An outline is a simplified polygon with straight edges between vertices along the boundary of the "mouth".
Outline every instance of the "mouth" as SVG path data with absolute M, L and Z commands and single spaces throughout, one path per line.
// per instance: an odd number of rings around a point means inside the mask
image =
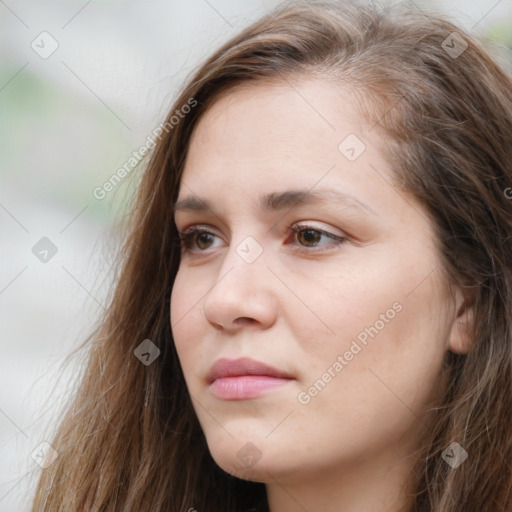
M 261 362 L 248 358 L 231 359 L 221 358 L 214 363 L 210 370 L 207 380 L 210 392 L 217 398 L 225 400 L 241 400 L 258 397 L 272 389 L 290 382 L 295 379 L 285 371 L 280 370 Z

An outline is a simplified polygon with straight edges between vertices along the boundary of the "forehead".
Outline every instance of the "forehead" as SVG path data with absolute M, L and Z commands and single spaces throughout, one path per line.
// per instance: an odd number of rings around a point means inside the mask
M 261 176 L 264 171 L 271 170 L 273 179 L 278 181 L 280 175 L 290 171 L 297 180 L 305 178 L 302 171 L 309 168 L 312 173 L 326 171 L 334 165 L 340 168 L 358 167 L 357 159 L 351 162 L 340 151 L 340 144 L 346 139 L 357 142 L 359 152 L 381 143 L 376 132 L 370 133 L 368 124 L 355 108 L 353 95 L 345 89 L 321 80 L 302 80 L 295 83 L 265 84 L 246 84 L 242 87 L 226 92 L 210 106 L 200 119 L 192 134 L 184 169 L 184 175 L 207 174 L 220 179 L 223 170 L 228 168 L 249 169 Z
M 279 155 L 287 151 L 300 158 L 312 156 L 317 160 L 321 153 L 325 153 L 324 160 L 331 159 L 333 155 L 338 156 L 338 145 L 342 138 L 349 134 L 363 134 L 378 141 L 377 132 L 370 134 L 368 124 L 356 107 L 357 102 L 354 94 L 349 89 L 325 80 L 313 79 L 307 80 L 303 78 L 294 82 L 290 80 L 273 83 L 247 83 L 234 89 L 225 91 L 207 110 L 199 121 L 193 135 L 192 146 L 195 138 L 204 143 L 207 139 L 222 148 L 225 155 L 231 149 L 239 154 L 238 148 L 242 147 L 246 153 L 252 148 L 255 155 L 265 145 L 265 154 L 271 157 Z M 269 140 L 276 143 L 269 145 Z M 316 145 L 319 151 L 314 151 Z
M 192 135 L 182 177 L 178 201 L 191 195 L 223 202 L 237 202 L 251 206 L 270 193 L 292 189 L 307 190 L 330 188 L 357 198 L 375 211 L 401 208 L 401 214 L 406 216 L 411 207 L 391 185 L 391 172 L 381 150 L 386 142 L 359 111 L 354 95 L 347 89 L 322 80 L 304 80 L 293 83 L 247 85 L 225 93 L 203 114 Z

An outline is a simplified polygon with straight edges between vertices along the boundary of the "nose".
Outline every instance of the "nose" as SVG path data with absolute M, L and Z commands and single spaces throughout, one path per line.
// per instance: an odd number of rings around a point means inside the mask
M 203 302 L 203 314 L 206 320 L 217 329 L 223 329 L 229 331 L 235 331 L 243 327 L 251 326 L 261 329 L 267 329 L 275 323 L 277 316 L 277 299 L 275 293 L 276 280 L 274 275 L 267 267 L 267 259 L 264 251 L 253 261 L 244 258 L 239 246 L 232 245 L 226 255 L 218 275 L 216 282 L 212 285 Z

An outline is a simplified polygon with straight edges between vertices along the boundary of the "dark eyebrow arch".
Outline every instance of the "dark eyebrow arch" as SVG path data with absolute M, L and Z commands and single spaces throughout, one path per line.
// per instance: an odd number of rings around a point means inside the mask
M 367 213 L 378 216 L 372 208 L 355 197 L 329 188 L 312 190 L 289 190 L 281 192 L 275 192 L 260 196 L 259 203 L 260 208 L 270 213 L 284 210 L 303 205 L 318 204 L 330 201 L 344 206 L 355 207 Z M 207 212 L 216 214 L 214 208 L 207 200 L 194 196 L 187 196 L 172 205 L 173 214 L 180 210 Z

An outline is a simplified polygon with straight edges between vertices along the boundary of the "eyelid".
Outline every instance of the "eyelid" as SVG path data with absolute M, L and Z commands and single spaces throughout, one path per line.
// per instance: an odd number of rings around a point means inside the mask
M 313 223 L 322 221 L 309 220 L 307 221 L 296 221 L 288 228 L 287 232 L 289 232 L 292 227 L 297 227 L 303 229 L 314 229 L 332 237 L 340 237 L 338 238 L 348 237 L 346 232 L 337 228 L 329 227 L 326 228 L 315 225 Z M 207 224 L 199 223 L 193 223 L 188 226 L 187 225 L 181 229 L 180 229 L 175 221 L 176 229 L 180 234 L 184 234 L 190 231 L 196 231 L 200 228 L 205 231 L 210 232 L 216 236 L 220 236 L 215 233 L 216 229 Z M 334 233 L 329 229 L 334 230 L 339 232 L 339 234 Z M 274 225 L 273 230 L 276 225 Z
M 298 246 L 294 244 L 285 244 L 291 246 L 294 251 L 305 254 L 313 254 L 325 251 L 333 252 L 346 242 L 349 238 L 345 233 L 338 235 L 314 225 L 309 222 L 304 221 L 300 221 L 287 228 L 286 235 L 294 235 L 302 231 L 310 230 L 315 231 L 328 238 L 334 241 L 330 244 L 325 244 L 310 247 L 304 246 Z M 189 253 L 200 254 L 208 254 L 208 249 L 204 250 L 194 250 L 187 247 L 188 242 L 197 234 L 209 234 L 213 236 L 221 238 L 215 231 L 208 226 L 198 224 L 194 224 L 180 231 L 178 235 L 177 240 L 184 251 Z M 322 249 L 325 245 L 328 248 Z M 331 247 L 334 243 L 335 247 Z
M 333 230 L 336 228 L 329 228 L 319 227 L 311 223 L 319 221 L 299 221 L 290 226 L 289 230 L 298 231 L 306 229 L 310 229 L 318 231 L 324 234 L 333 238 L 344 238 L 349 237 L 342 230 L 337 229 L 341 234 L 337 234 L 329 230 L 331 229 Z

